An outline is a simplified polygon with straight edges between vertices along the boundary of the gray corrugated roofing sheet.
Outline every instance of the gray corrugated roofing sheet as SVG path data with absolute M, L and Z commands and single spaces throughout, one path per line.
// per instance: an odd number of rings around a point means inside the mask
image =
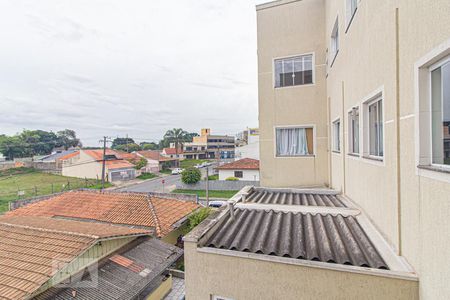
M 209 247 L 293 258 L 316 261 L 382 269 L 389 268 L 375 248 L 357 221 L 353 216 L 322 214 L 313 215 L 309 213 L 277 212 L 272 210 L 236 209 L 234 222 L 230 217 L 230 213 L 226 215 L 222 226 L 216 230 L 204 245 Z
M 96 285 L 79 288 L 52 288 L 35 298 L 36 300 L 51 299 L 63 300 L 68 299 L 74 299 L 72 295 L 72 291 L 76 291 L 76 299 L 110 300 L 115 299 L 133 299 L 141 293 L 146 288 L 161 280 L 161 274 L 182 255 L 183 250 L 175 246 L 166 243 L 154 238 L 141 238 L 142 242 L 128 250 L 120 254 L 119 258 L 114 260 L 114 255 L 107 259 L 98 271 L 98 282 Z M 145 269 L 146 276 L 139 273 L 141 269 Z M 128 260 L 133 261 L 132 265 L 127 264 Z M 121 264 L 120 260 L 125 260 L 125 263 Z M 155 284 L 155 288 L 159 285 Z
M 332 194 L 324 194 L 293 192 L 281 192 L 262 189 L 255 189 L 247 196 L 245 202 L 264 204 L 296 205 L 313 206 L 341 207 L 346 207 L 346 206 L 341 199 L 341 196 Z

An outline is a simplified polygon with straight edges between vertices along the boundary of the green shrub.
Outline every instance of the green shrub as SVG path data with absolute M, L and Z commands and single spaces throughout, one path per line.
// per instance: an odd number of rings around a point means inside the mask
M 235 177 L 230 177 L 226 178 L 226 181 L 239 181 L 239 179 Z
M 147 161 L 146 159 L 142 157 L 135 165 L 135 169 L 138 170 L 139 170 L 146 166 L 147 165 Z
M 136 177 L 136 178 L 144 180 L 147 179 L 149 179 L 157 177 L 158 176 L 152 173 L 142 173 L 142 174 Z
M 188 217 L 188 229 L 187 227 L 188 232 L 189 232 L 204 220 L 208 217 L 211 212 L 211 208 L 206 208 L 206 207 L 198 210 L 192 214 Z
M 209 175 L 208 177 L 208 180 L 212 181 L 217 180 L 219 179 L 219 175 L 217 174 L 213 175 Z
M 189 168 L 187 169 L 186 169 L 182 172 L 181 177 L 182 182 L 186 184 L 194 184 L 200 181 L 201 179 L 201 171 L 195 168 Z

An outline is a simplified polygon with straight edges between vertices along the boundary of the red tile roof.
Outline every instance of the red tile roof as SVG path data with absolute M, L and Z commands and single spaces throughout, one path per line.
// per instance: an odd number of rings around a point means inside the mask
M 148 159 L 152 160 L 156 160 L 160 162 L 168 161 L 172 161 L 176 159 L 174 159 L 162 156 L 160 152 L 159 151 L 147 150 L 145 151 L 138 151 L 137 153 L 142 156 Z
M 249 158 L 245 158 L 243 159 L 237 160 L 237 161 L 222 165 L 222 166 L 217 167 L 217 169 L 230 170 L 248 170 L 259 170 L 259 160 L 257 160 Z
M 135 166 L 131 163 L 125 160 L 106 160 L 105 163 L 106 166 L 109 170 L 116 169 L 135 168 L 133 167 Z
M 92 225 L 91 223 L 68 220 L 56 220 L 51 218 L 23 216 L 16 217 L 0 216 L 0 299 L 27 299 L 61 269 L 83 252 L 98 242 L 100 238 L 141 234 L 148 234 L 145 230 L 101 224 Z
M 131 193 L 111 192 L 89 191 L 70 191 L 51 198 L 36 202 L 12 211 L 5 214 L 8 216 L 34 216 L 63 217 L 89 220 L 105 222 L 116 224 L 135 226 L 141 226 L 154 229 L 157 235 L 161 237 L 171 232 L 175 223 L 184 218 L 199 207 L 196 203 L 172 199 L 161 199 L 150 196 L 144 193 Z
M 168 155 L 176 155 L 176 148 L 164 148 L 163 151 Z M 183 152 L 182 148 L 181 150 L 180 148 L 178 151 L 178 154 L 182 154 Z
M 101 149 L 97 149 L 93 150 L 82 150 L 84 153 L 90 156 L 96 160 L 103 160 L 103 150 Z M 110 149 L 106 149 L 106 155 L 115 155 L 119 156 L 118 158 L 121 158 L 116 151 Z

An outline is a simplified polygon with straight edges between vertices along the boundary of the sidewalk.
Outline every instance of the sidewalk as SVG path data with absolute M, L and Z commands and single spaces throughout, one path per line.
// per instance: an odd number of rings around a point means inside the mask
M 170 175 L 167 174 L 159 173 L 158 172 L 157 177 L 156 177 L 149 179 L 144 180 L 138 179 L 134 179 L 132 180 L 115 183 L 114 186 L 111 187 L 104 190 L 114 190 L 121 189 L 127 187 L 133 186 L 139 184 L 156 180 L 161 179 Z

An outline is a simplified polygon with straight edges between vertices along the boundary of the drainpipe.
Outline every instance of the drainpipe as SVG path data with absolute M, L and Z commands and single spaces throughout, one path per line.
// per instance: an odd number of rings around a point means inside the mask
M 346 194 L 346 166 L 345 145 L 345 96 L 344 81 L 342 81 L 342 110 L 341 115 L 342 139 L 340 139 L 341 143 L 342 143 L 341 152 L 342 157 L 343 177 L 343 188 L 342 192 L 345 196 Z
M 399 37 L 399 8 L 395 8 L 395 34 L 396 42 L 395 40 L 396 56 L 396 112 L 395 117 L 396 139 L 396 161 L 397 191 L 397 202 L 398 224 L 398 252 L 400 257 L 402 254 L 402 223 L 401 208 L 402 210 L 401 201 L 402 196 L 401 191 L 401 143 L 400 138 L 401 134 L 400 125 L 400 73 L 399 69 L 400 65 Z

